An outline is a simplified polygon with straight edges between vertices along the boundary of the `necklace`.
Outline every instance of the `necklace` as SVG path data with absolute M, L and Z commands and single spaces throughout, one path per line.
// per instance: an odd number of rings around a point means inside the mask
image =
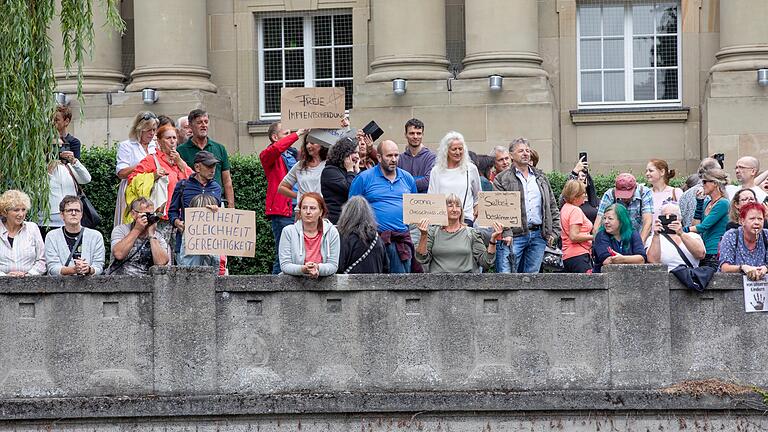
M 72 234 L 72 235 L 65 229 L 63 229 L 64 236 L 69 239 L 74 240 L 78 237 L 80 233 L 79 230 L 76 234 Z

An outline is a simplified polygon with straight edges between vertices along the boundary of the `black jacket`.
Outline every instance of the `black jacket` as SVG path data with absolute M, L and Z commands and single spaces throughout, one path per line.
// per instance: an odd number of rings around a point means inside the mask
M 368 256 L 355 266 L 349 273 L 356 274 L 389 273 L 389 260 L 382 239 L 379 237 L 373 249 Z M 343 274 L 347 268 L 360 258 L 370 247 L 370 242 L 362 242 L 356 234 L 341 237 L 340 248 L 340 254 L 338 270 L 338 274 Z
M 337 224 L 343 204 L 348 200 L 349 188 L 357 174 L 353 172 L 347 172 L 335 165 L 326 165 L 321 174 L 321 193 L 328 208 L 328 218 L 332 223 Z

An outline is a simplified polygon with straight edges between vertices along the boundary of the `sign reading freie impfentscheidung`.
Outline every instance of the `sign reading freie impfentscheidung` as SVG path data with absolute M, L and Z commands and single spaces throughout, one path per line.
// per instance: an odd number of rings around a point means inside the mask
M 506 228 L 521 227 L 521 217 L 520 192 L 514 191 L 488 191 L 484 192 L 480 191 L 478 201 L 478 218 L 477 222 L 480 226 L 491 227 L 493 222 L 497 222 Z
M 314 128 L 327 129 L 338 129 L 345 114 L 345 89 L 341 87 L 289 88 L 281 88 L 281 124 L 284 129 Z
M 256 236 L 255 229 L 255 211 L 220 208 L 216 212 L 204 207 L 197 208 L 185 208 L 185 228 L 183 236 L 185 255 L 220 255 L 254 257 Z

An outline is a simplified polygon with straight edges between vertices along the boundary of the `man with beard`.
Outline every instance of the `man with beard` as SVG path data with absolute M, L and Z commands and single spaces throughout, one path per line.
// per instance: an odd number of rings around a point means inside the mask
M 424 125 L 420 120 L 414 118 L 407 121 L 405 125 L 405 137 L 408 144 L 406 149 L 400 156 L 398 163 L 398 167 L 404 170 L 412 175 L 416 182 L 418 193 L 426 193 L 429 185 L 430 173 L 435 163 L 436 158 L 436 154 L 422 144 Z
M 350 186 L 349 198 L 358 195 L 362 196 L 370 203 L 377 221 L 380 235 L 385 244 L 390 263 L 390 273 L 406 273 L 410 271 L 414 248 L 407 225 L 403 221 L 403 193 L 417 193 L 417 187 L 413 176 L 406 171 L 398 167 L 399 151 L 397 144 L 389 139 L 380 143 L 377 150 L 380 158 L 380 163 L 372 168 L 364 171 L 358 175 Z

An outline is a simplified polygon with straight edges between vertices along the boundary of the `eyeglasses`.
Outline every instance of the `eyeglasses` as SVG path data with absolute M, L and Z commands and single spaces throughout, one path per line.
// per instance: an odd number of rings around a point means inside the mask
M 150 112 L 146 112 L 141 116 L 142 120 L 147 121 L 153 119 L 157 119 L 157 117 L 154 113 Z
M 741 170 L 754 169 L 754 167 L 750 167 L 737 165 L 735 168 L 737 170 Z
M 78 214 L 82 212 L 82 210 L 80 209 L 70 208 L 72 209 L 66 209 L 62 212 L 74 215 Z
M 701 180 L 702 184 L 710 183 L 714 183 L 714 181 L 713 180 L 703 179 Z

